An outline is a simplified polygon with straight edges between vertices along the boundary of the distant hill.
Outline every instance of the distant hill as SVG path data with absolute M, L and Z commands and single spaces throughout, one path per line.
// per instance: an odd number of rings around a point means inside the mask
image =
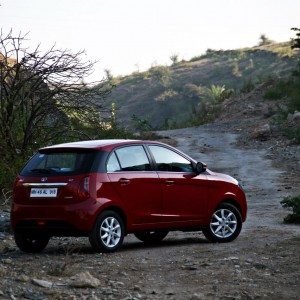
M 190 117 L 204 97 L 201 93 L 201 88 L 213 85 L 219 85 L 233 90 L 236 94 L 252 85 L 260 84 L 270 76 L 285 77 L 294 67 L 299 56 L 296 52 L 291 50 L 289 41 L 284 43 L 274 43 L 269 45 L 233 50 L 215 50 L 207 49 L 206 54 L 193 58 L 188 61 L 182 61 L 170 66 L 155 66 L 144 72 L 136 72 L 126 76 L 112 79 L 116 86 L 108 99 L 109 103 L 115 103 L 117 109 L 116 116 L 117 122 L 129 127 L 134 127 L 133 114 L 139 119 L 148 122 L 156 129 L 167 127 L 168 123 L 177 126 L 183 125 Z

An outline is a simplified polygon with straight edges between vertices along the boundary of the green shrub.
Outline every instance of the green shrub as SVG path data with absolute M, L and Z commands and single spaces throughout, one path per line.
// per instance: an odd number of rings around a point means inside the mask
M 261 34 L 259 38 L 259 41 L 258 46 L 262 46 L 267 45 L 274 43 L 274 41 L 270 40 L 265 34 Z
M 272 89 L 267 90 L 263 96 L 264 99 L 271 100 L 277 100 L 282 98 L 283 96 L 282 92 L 272 88 Z
M 195 56 L 190 59 L 189 62 L 193 62 L 198 61 L 204 58 L 204 56 L 202 55 L 198 56 Z
M 193 99 L 200 99 L 201 95 L 203 95 L 203 87 L 201 87 L 191 83 L 184 84 L 182 94 L 186 97 Z
M 232 65 L 232 72 L 233 76 L 238 77 L 242 77 L 242 74 L 239 68 L 239 65 L 237 60 L 235 60 Z
M 210 88 L 205 88 L 204 90 L 204 94 L 209 101 L 213 103 L 219 103 L 230 97 L 234 92 L 232 89 L 228 89 L 224 86 L 226 85 L 219 86 L 221 85 L 211 85 Z
M 284 222 L 287 223 L 300 223 L 300 195 L 299 195 L 295 197 L 285 197 L 281 202 L 281 203 L 284 208 L 288 208 L 292 209 L 292 213 L 288 214 L 284 219 Z
M 158 83 L 165 87 L 169 86 L 172 80 L 172 73 L 169 67 L 163 66 L 157 66 L 150 68 L 149 71 L 151 78 L 153 81 Z
M 246 81 L 244 81 L 243 85 L 240 90 L 241 93 L 248 93 L 252 91 L 255 87 L 255 85 L 252 80 L 251 78 Z
M 283 98 L 284 97 L 288 96 L 289 93 L 290 83 L 291 82 L 279 81 L 278 82 L 267 90 L 263 96 L 264 99 L 269 100 L 278 100 Z
M 300 128 L 298 127 L 289 127 L 284 129 L 283 128 L 283 133 L 287 138 L 291 140 L 296 144 L 300 144 Z
M 10 157 L 7 155 L 3 155 L 0 161 L 0 190 L 6 188 L 10 190 L 13 186 L 13 183 L 18 173 L 22 167 L 29 158 L 29 157 L 24 158 L 24 157 L 19 156 L 15 157 Z
M 158 96 L 154 98 L 156 99 L 155 100 L 159 102 L 163 102 L 168 100 L 176 98 L 178 96 L 178 92 L 175 91 L 171 89 L 169 89 L 165 91 Z
M 151 124 L 150 123 L 147 119 L 140 118 L 134 114 L 133 114 L 131 118 L 131 119 L 133 122 L 136 129 L 142 132 L 149 131 L 151 131 L 153 129 Z
M 295 110 L 300 111 L 300 63 L 299 65 L 299 75 L 295 75 L 295 79 L 294 80 L 290 85 L 289 90 L 289 94 L 290 98 L 289 100 L 288 107 L 290 112 L 294 112 Z
M 172 54 L 170 57 L 171 62 L 172 60 L 172 65 L 176 65 L 179 61 L 179 59 L 178 54 Z

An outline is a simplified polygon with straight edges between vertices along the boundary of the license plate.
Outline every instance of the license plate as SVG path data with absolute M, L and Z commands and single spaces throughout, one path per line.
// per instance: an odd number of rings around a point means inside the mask
M 57 197 L 57 188 L 31 188 L 30 195 L 31 198 L 42 197 Z

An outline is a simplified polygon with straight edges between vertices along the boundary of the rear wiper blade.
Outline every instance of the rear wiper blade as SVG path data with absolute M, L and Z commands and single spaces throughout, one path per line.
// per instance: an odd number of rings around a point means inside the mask
M 31 169 L 30 172 L 37 173 L 42 173 L 49 174 L 55 172 L 54 170 L 50 169 L 38 168 L 34 168 L 36 169 Z

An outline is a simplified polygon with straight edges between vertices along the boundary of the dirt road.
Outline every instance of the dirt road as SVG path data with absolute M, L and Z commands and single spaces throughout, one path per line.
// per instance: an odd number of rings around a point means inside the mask
M 145 246 L 133 237 L 127 236 L 122 250 L 111 255 L 91 253 L 87 239 L 53 239 L 44 253 L 37 255 L 24 255 L 14 247 L 10 236 L 4 236 L 0 242 L 2 249 L 0 264 L 0 298 L 55 299 L 227 299 L 299 299 L 300 289 L 300 255 L 299 251 L 300 239 L 300 226 L 283 225 L 282 220 L 287 212 L 281 208 L 280 201 L 284 196 L 299 193 L 299 187 L 291 186 L 286 171 L 272 167 L 272 161 L 266 158 L 267 153 L 262 150 L 246 150 L 238 148 L 236 144 L 237 136 L 214 124 L 199 127 L 162 132 L 159 134 L 176 139 L 178 148 L 195 158 L 204 162 L 214 171 L 227 173 L 237 178 L 245 188 L 249 205 L 248 219 L 238 240 L 227 244 L 212 244 L 207 242 L 201 233 L 172 233 L 158 246 Z M 96 288 L 78 288 L 73 286 L 71 276 L 87 271 L 100 280 Z M 40 287 L 33 283 L 32 279 L 40 279 L 52 283 L 51 287 Z

